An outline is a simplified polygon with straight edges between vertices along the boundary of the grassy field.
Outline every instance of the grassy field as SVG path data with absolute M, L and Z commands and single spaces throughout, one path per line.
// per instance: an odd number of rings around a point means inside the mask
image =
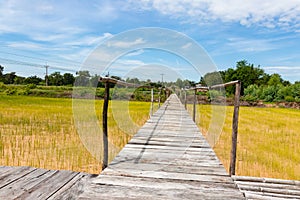
M 17 96 L 5 96 L 0 96 L 0 165 L 19 166 L 31 166 L 50 169 L 64 169 L 94 173 L 99 173 L 101 168 L 101 163 L 91 156 L 85 148 L 80 140 L 75 128 L 72 110 L 72 99 Z M 129 106 L 130 117 L 138 126 L 142 126 L 148 117 L 150 103 L 138 102 L 130 101 Z M 123 133 L 113 119 L 111 109 L 109 109 L 109 140 L 115 145 L 121 148 L 127 143 L 131 136 Z M 97 100 L 95 106 L 98 119 L 101 122 L 102 101 Z
M 17 96 L 0 96 L 0 165 L 21 166 L 31 166 L 50 169 L 64 169 L 94 173 L 100 173 L 101 163 L 92 156 L 84 147 L 75 128 L 72 110 L 72 99 Z M 270 177 L 286 179 L 300 179 L 300 129 L 300 111 L 291 109 L 240 107 L 240 114 L 237 163 L 237 175 Z M 138 127 L 142 126 L 148 117 L 150 103 L 129 101 L 129 106 L 123 105 L 128 102 L 120 101 L 114 101 L 110 104 L 109 115 L 109 141 L 120 149 L 126 144 Z M 228 170 L 231 144 L 231 124 L 233 107 L 226 107 L 226 118 L 220 139 L 214 148 L 218 156 Z M 199 105 L 197 117 L 198 124 L 203 134 L 207 133 L 211 118 L 212 107 L 208 105 Z M 101 122 L 102 101 L 96 100 L 96 118 Z M 124 112 L 129 112 L 130 118 L 137 126 L 132 128 L 128 127 L 128 120 L 122 116 Z M 112 112 L 111 106 L 117 107 L 117 112 Z M 131 134 L 124 134 L 124 132 L 131 132 Z M 121 110 L 128 107 L 129 110 Z
M 241 107 L 240 110 L 239 133 L 238 137 L 237 158 L 237 175 L 271 177 L 275 178 L 299 180 L 300 178 L 300 150 L 299 146 L 300 142 L 300 110 L 281 108 L 265 108 Z M 228 171 L 229 166 L 231 143 L 231 131 L 233 107 L 226 107 L 226 117 L 225 122 L 220 139 L 214 148 L 216 153 Z M 203 133 L 206 134 L 210 123 L 212 106 L 206 105 L 198 105 L 198 112 L 197 123 Z

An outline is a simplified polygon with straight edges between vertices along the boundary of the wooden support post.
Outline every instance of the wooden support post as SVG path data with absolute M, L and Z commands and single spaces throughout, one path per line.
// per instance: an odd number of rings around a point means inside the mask
M 154 100 L 153 87 L 151 90 L 151 105 L 150 116 L 154 115 L 153 114 L 153 104 Z
M 161 98 L 161 88 L 159 92 L 158 103 L 158 108 L 160 108 Z
M 240 101 L 241 83 L 239 80 L 235 85 L 236 85 L 235 93 L 234 108 L 233 118 L 232 127 L 232 144 L 230 162 L 230 167 L 229 172 L 230 170 L 230 175 L 235 175 L 236 161 L 237 144 L 238 128 L 239 109 Z
M 109 100 L 109 85 L 110 87 L 109 81 L 106 81 L 105 84 L 104 100 L 103 107 L 102 119 L 103 129 L 103 155 L 102 170 L 103 170 L 107 167 L 108 163 L 108 139 L 107 116 Z
M 184 104 L 186 111 L 187 109 L 187 91 L 185 90 L 184 96 L 185 94 L 184 99 Z
M 196 122 L 196 108 L 197 96 L 196 95 L 197 89 L 195 89 L 194 91 L 194 95 L 193 110 L 193 121 Z

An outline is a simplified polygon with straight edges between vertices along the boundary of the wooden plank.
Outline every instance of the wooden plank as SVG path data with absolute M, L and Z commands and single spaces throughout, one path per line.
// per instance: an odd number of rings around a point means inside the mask
M 269 178 L 252 177 L 240 176 L 233 176 L 233 179 L 235 183 L 238 187 L 245 195 L 248 199 L 272 199 L 276 200 L 281 199 L 300 199 L 300 181 L 289 180 L 285 180 Z
M 52 171 L 43 169 L 37 169 L 26 175 L 11 184 L 8 185 L 0 189 L 0 200 L 1 198 L 12 199 L 16 199 L 23 194 L 30 190 L 34 187 L 38 185 L 50 176 L 54 174 L 55 172 L 56 171 Z
M 92 176 L 84 173 L 78 173 L 77 175 L 61 188 L 55 193 L 51 196 L 47 198 L 50 200 L 54 199 L 52 200 L 71 199 L 77 199 L 78 196 L 83 192 L 85 184 L 87 183 Z
M 26 167 L 20 167 L 18 168 L 12 168 L 9 170 L 3 173 L 1 173 L 0 178 L 0 189 L 1 189 L 6 186 L 13 183 L 14 182 L 26 175 L 32 172 L 37 169 Z
M 51 175 L 49 176 L 37 185 L 34 186 L 28 190 L 24 191 L 25 192 L 16 198 L 20 199 L 46 199 L 52 196 L 57 192 L 76 176 L 79 172 L 63 171 L 54 171 L 54 173 L 51 172 Z
M 83 186 L 92 176 L 88 174 L 69 171 L 60 171 L 54 170 L 38 169 L 30 167 L 6 167 L 2 166 L 4 167 L 0 167 L 0 177 L 2 186 L 0 190 L 0 199 L 10 200 L 11 199 L 73 199 L 78 198 L 79 194 L 83 192 Z

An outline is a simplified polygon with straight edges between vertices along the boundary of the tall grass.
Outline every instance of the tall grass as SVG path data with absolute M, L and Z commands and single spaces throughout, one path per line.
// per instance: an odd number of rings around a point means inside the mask
M 73 118 L 72 107 L 72 99 L 68 99 L 60 98 L 61 99 L 50 98 L 17 96 L 0 96 L 0 165 L 15 166 L 30 166 L 51 169 L 63 169 L 93 173 L 99 173 L 101 168 L 101 163 L 92 156 L 84 147 L 76 131 Z M 128 141 L 134 133 L 126 134 L 119 128 L 112 115 L 110 106 L 109 113 L 109 139 L 113 144 L 122 148 Z M 129 114 L 138 127 L 144 124 L 148 117 L 150 103 L 129 102 Z M 102 101 L 97 100 L 95 106 L 97 117 L 101 124 L 102 116 Z
M 281 108 L 265 108 L 241 107 L 240 109 L 237 154 L 237 175 L 254 176 L 298 180 L 300 179 L 300 150 L 299 146 L 300 142 L 300 110 Z M 226 115 L 225 122 L 220 139 L 214 148 L 217 155 L 228 170 L 229 166 L 231 143 L 231 129 L 232 123 L 233 107 L 229 106 L 226 109 Z M 202 133 L 206 134 L 210 123 L 211 117 L 212 106 L 208 105 L 198 105 L 197 125 L 201 128 Z M 192 110 L 190 106 L 188 110 Z

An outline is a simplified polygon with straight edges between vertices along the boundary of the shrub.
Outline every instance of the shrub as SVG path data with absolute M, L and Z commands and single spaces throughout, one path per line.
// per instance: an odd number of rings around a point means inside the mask
M 295 100 L 295 98 L 291 96 L 285 96 L 284 100 L 288 102 L 294 102 Z

